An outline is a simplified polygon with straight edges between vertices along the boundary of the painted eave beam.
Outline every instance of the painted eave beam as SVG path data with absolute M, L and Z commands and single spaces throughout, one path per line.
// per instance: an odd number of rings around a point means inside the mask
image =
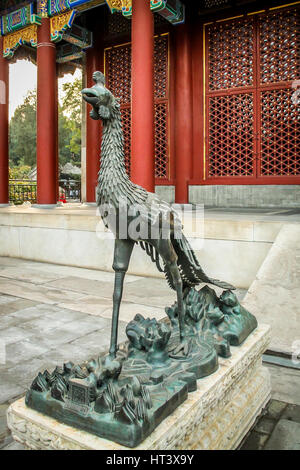
M 41 20 L 40 16 L 34 13 L 34 3 L 32 2 L 27 5 L 23 7 L 13 11 L 11 13 L 4 15 L 0 18 L 0 28 L 2 36 L 13 33 L 31 24 L 41 25 Z
M 152 11 L 158 13 L 173 25 L 180 24 L 185 22 L 185 5 L 179 0 L 149 0 L 149 6 Z M 113 12 L 121 11 L 124 17 L 130 18 L 132 15 L 132 0 L 105 0 L 112 14 Z

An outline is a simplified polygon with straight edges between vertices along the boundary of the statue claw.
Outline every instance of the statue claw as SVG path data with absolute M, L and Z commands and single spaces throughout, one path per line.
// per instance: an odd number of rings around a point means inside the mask
M 117 378 L 121 372 L 122 366 L 121 362 L 117 359 L 116 359 L 115 355 L 110 353 L 106 358 L 105 358 L 103 366 L 104 364 L 105 375 L 109 378 Z
M 175 358 L 179 357 L 178 356 L 182 357 L 186 357 L 189 354 L 191 346 L 191 339 L 185 338 L 183 338 L 180 342 L 180 344 L 175 346 L 169 350 L 169 356 Z

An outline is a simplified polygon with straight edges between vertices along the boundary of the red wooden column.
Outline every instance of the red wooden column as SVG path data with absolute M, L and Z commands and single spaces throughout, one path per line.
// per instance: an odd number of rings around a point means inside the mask
M 193 106 L 192 83 L 192 64 L 191 45 L 189 25 L 185 24 L 176 27 L 176 54 L 175 77 L 175 160 L 176 172 L 175 203 L 188 203 L 188 183 L 192 175 L 193 153 Z
M 38 204 L 56 204 L 57 200 L 57 141 L 58 143 L 57 135 L 58 131 L 57 120 L 57 94 L 56 89 L 57 85 L 56 68 L 56 51 L 55 46 L 50 39 L 50 20 L 47 18 L 43 18 L 42 23 L 38 30 L 37 61 L 37 200 Z
M 9 163 L 8 128 L 9 119 L 8 116 L 9 84 L 9 65 L 7 59 L 3 58 L 3 36 L 0 39 L 0 204 L 8 204 L 9 200 L 8 183 L 9 185 Z
M 95 191 L 97 184 L 98 174 L 100 167 L 100 156 L 101 138 L 102 130 L 101 121 L 94 120 L 89 117 L 89 113 L 91 110 L 91 106 L 87 106 L 86 129 L 86 202 L 95 202 Z M 104 72 L 103 56 L 104 52 L 103 43 L 101 39 L 94 34 L 94 44 L 93 48 L 87 50 L 86 55 L 86 86 L 89 88 L 95 84 L 92 79 L 93 72 L 98 71 Z
M 193 88 L 193 164 L 192 179 L 198 184 L 205 184 L 204 165 L 204 161 L 205 157 L 204 152 L 204 127 L 205 123 L 204 116 L 204 77 L 203 50 L 204 46 L 203 31 L 204 26 L 200 19 L 196 18 L 193 25 L 192 40 L 192 46 Z
M 155 188 L 154 171 L 154 100 L 153 65 L 154 61 L 153 57 L 154 51 L 154 22 L 149 0 L 133 0 L 132 5 L 132 111 L 132 128 L 131 147 L 131 178 L 133 182 L 138 184 L 153 193 Z
M 58 64 L 56 64 L 56 81 L 55 85 L 56 85 L 55 106 L 55 112 L 56 110 L 55 117 L 56 120 L 55 125 L 57 130 L 56 135 L 56 172 L 57 176 L 56 181 L 56 198 L 58 202 L 59 196 L 59 129 L 58 125 L 59 119 L 59 112 L 58 85 L 58 77 L 59 79 L 58 70 Z

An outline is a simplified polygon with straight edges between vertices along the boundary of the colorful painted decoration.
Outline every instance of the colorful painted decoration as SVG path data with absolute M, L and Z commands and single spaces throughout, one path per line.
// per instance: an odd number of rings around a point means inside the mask
M 62 12 L 70 9 L 69 0 L 49 0 L 49 13 L 50 15 L 54 15 L 58 14 Z
M 106 0 L 106 2 L 108 6 L 110 9 L 111 13 L 113 13 L 117 11 L 123 11 L 123 9 L 127 9 L 131 11 L 131 4 L 132 4 L 131 0 Z
M 168 21 L 173 24 L 177 24 L 184 23 L 185 19 L 185 7 L 180 0 L 150 0 L 150 9 L 158 13 Z M 123 16 L 127 17 L 131 17 L 132 13 L 132 0 L 105 0 L 110 9 L 112 14 L 117 11 L 122 11 Z
M 71 9 L 75 9 L 79 11 L 91 9 L 92 8 L 105 3 L 105 0 L 49 0 L 49 4 L 48 9 L 50 16 L 56 15 L 60 13 Z
M 122 0 L 106 0 L 106 2 L 108 6 L 110 9 L 111 13 L 113 13 L 117 11 L 121 11 L 122 9 Z
M 73 22 L 77 12 L 73 10 L 56 16 L 55 16 L 50 19 L 50 23 L 51 41 L 56 42 L 62 40 L 64 34 L 67 30 L 67 29 L 72 27 Z
M 88 49 L 86 48 L 92 47 L 93 40 L 92 33 L 86 29 L 82 27 L 75 24 L 73 24 L 71 29 L 69 29 L 64 33 L 63 38 L 67 42 L 83 49 Z
M 122 12 L 123 16 L 131 16 L 132 14 L 132 0 L 122 0 Z
M 41 17 L 47 17 L 48 15 L 48 0 L 38 0 L 37 3 L 37 14 Z
M 58 47 L 57 48 L 57 54 L 56 59 L 57 63 L 64 63 L 81 58 L 83 56 L 83 52 L 81 48 L 75 45 L 71 44 L 63 44 Z
M 4 36 L 3 41 L 3 56 L 8 59 L 12 58 L 15 52 L 19 46 L 26 44 L 36 48 L 37 44 L 37 25 L 31 25 L 20 30 L 10 34 Z
M 151 9 L 157 12 L 168 21 L 173 24 L 179 24 L 184 23 L 185 19 L 185 5 L 182 4 L 180 0 L 150 0 Z
M 41 21 L 39 17 L 33 13 L 34 11 L 34 3 L 31 3 L 26 6 L 6 15 L 1 18 L 1 34 L 3 35 L 11 33 L 30 24 L 41 24 Z

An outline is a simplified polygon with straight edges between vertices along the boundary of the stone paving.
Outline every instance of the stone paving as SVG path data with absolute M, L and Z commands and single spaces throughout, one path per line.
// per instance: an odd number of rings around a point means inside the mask
M 284 402 L 272 399 L 269 403 L 267 407 L 259 418 L 256 424 L 245 439 L 241 447 L 241 450 L 300 450 L 300 406 L 296 405 L 288 404 Z
M 110 325 L 114 277 L 113 273 L 61 266 L 3 257 L 0 260 L 0 440 L 0 448 L 13 449 L 21 448 L 18 444 L 13 443 L 6 426 L 6 410 L 10 402 L 23 395 L 39 371 L 47 368 L 52 369 L 57 365 L 67 361 L 81 362 L 109 349 Z M 166 316 L 162 306 L 172 305 L 176 296 L 167 286 L 163 279 L 145 278 L 127 275 L 125 280 L 124 301 L 121 307 L 119 329 L 119 341 L 125 341 L 125 326 L 138 312 L 158 319 Z
M 0 257 L 0 449 L 15 450 L 23 448 L 18 444 L 13 442 L 6 425 L 6 409 L 12 401 L 23 395 L 39 371 L 46 368 L 50 369 L 69 360 L 81 362 L 107 350 L 109 345 L 113 282 L 114 278 L 113 273 Z M 170 306 L 175 300 L 175 293 L 169 289 L 163 279 L 149 278 L 127 275 L 125 279 L 124 298 L 120 314 L 120 324 L 119 341 L 125 341 L 125 325 L 138 313 L 159 319 L 165 317 L 164 306 Z M 293 408 L 283 402 L 280 416 L 284 422 L 277 426 L 281 421 L 266 414 L 257 425 L 244 445 L 249 448 L 262 448 L 267 442 L 273 430 L 282 434 L 287 427 L 287 423 L 292 422 L 295 430 L 299 422 L 299 407 Z M 300 370 L 290 372 L 290 385 L 289 392 L 283 399 L 292 404 L 298 402 L 296 397 L 300 389 Z M 278 404 L 284 387 L 284 375 L 289 369 L 284 370 L 277 381 L 279 367 L 270 367 L 274 387 Z M 238 296 L 242 299 L 246 291 L 238 290 Z M 268 442 L 273 446 L 271 437 Z M 297 418 L 290 420 L 290 415 Z

